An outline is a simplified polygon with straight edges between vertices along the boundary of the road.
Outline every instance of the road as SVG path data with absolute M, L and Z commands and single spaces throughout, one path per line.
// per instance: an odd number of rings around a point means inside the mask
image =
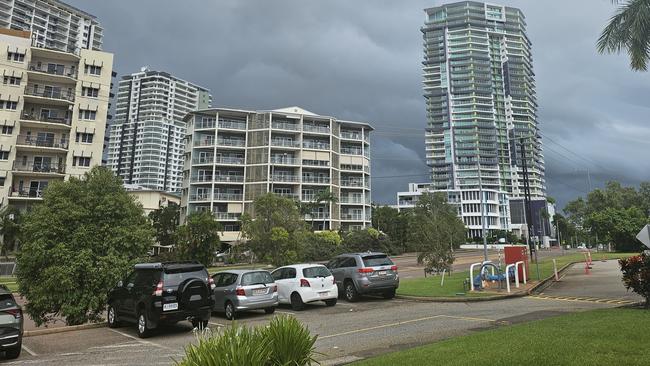
M 339 364 L 481 330 L 558 315 L 563 313 L 613 307 L 637 299 L 629 295 L 621 284 L 615 262 L 595 262 L 591 275 L 587 276 L 578 268 L 568 273 L 561 282 L 547 290 L 544 295 L 491 302 L 457 303 L 426 303 L 400 299 L 388 300 L 369 298 L 357 303 L 340 302 L 334 307 L 311 305 L 303 312 L 295 312 L 284 306 L 275 313 L 293 315 L 307 325 L 313 334 L 318 334 L 317 350 L 323 354 L 319 358 L 324 365 Z M 138 339 L 133 326 L 116 329 L 103 328 L 34 337 L 24 338 L 25 351 L 19 360 L 6 363 L 13 365 L 170 365 L 173 359 L 182 359 L 184 346 L 196 339 L 188 323 L 161 330 L 147 340 Z M 238 324 L 259 325 L 267 324 L 271 317 L 260 311 L 241 315 Z M 213 316 L 209 327 L 216 329 L 229 323 L 223 317 Z M 566 300 L 566 294 L 582 295 L 589 292 L 589 298 Z M 599 298 L 610 300 L 618 299 L 618 302 L 598 302 Z

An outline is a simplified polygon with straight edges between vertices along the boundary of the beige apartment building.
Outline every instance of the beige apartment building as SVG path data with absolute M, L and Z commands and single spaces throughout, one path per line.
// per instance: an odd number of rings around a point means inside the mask
M 328 189 L 338 198 L 336 203 L 323 203 L 315 207 L 304 218 L 314 229 L 351 230 L 369 227 L 371 222 L 370 159 L 369 133 L 374 129 L 367 123 L 346 121 L 327 116 L 320 116 L 298 107 L 291 107 L 269 111 L 255 111 L 220 108 L 195 111 L 186 116 L 187 134 L 181 207 L 182 217 L 196 211 L 210 211 L 223 226 L 222 240 L 235 241 L 239 239 L 240 226 L 239 221 L 243 212 L 254 215 L 252 203 L 256 197 L 271 192 L 303 203 L 314 202 L 319 193 Z
M 43 190 L 53 181 L 66 179 L 72 176 L 81 176 L 92 167 L 101 163 L 112 76 L 113 54 L 82 48 L 70 53 L 48 48 L 34 40 L 30 32 L 5 29 L 0 29 L 0 56 L 2 72 L 2 83 L 0 87 L 0 201 L 3 206 L 10 204 L 24 210 L 29 205 L 42 199 Z

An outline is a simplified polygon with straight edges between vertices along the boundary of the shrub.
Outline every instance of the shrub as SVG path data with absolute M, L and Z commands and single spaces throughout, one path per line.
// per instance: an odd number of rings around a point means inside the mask
M 199 336 L 197 344 L 191 344 L 185 348 L 185 358 L 175 364 L 179 366 L 246 366 L 250 365 L 273 366 L 301 366 L 317 364 L 313 357 L 316 353 L 314 345 L 318 336 L 311 336 L 307 328 L 294 318 L 286 316 L 278 316 L 271 321 L 268 327 L 263 326 L 251 328 L 234 325 L 216 334 Z
M 650 308 L 650 255 L 643 253 L 642 254 L 624 259 L 620 259 L 619 262 L 623 276 L 623 281 L 627 289 L 631 289 L 636 293 L 644 297 L 646 301 L 645 306 Z

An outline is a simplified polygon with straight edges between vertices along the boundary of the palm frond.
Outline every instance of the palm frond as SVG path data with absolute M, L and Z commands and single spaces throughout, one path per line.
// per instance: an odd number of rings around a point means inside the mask
M 600 53 L 619 53 L 626 50 L 630 58 L 631 64 L 631 68 L 636 71 L 646 71 L 650 57 L 650 0 L 611 0 L 616 5 L 622 4 L 615 15 L 611 19 L 601 34 L 597 42 L 597 48 Z

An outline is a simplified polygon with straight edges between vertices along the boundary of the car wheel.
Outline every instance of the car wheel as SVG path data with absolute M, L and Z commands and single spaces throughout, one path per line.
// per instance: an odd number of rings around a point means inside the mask
M 143 309 L 138 312 L 137 333 L 139 338 L 146 338 L 150 336 L 149 322 L 148 321 L 144 309 Z
M 20 355 L 22 346 L 20 341 L 19 343 L 16 347 L 9 349 L 8 348 L 5 352 L 5 358 L 8 359 L 15 359 L 19 357 Z
M 358 301 L 359 297 L 359 295 L 353 282 L 351 281 L 347 281 L 345 285 L 345 297 L 348 302 L 354 302 Z
M 225 313 L 225 316 L 227 320 L 234 320 L 235 318 L 235 309 L 233 304 L 231 303 L 233 302 L 227 302 L 224 309 Z
M 294 292 L 291 296 L 291 305 L 292 309 L 296 311 L 300 311 L 303 310 L 305 305 L 301 298 L 300 294 Z
M 276 308 L 274 307 L 267 307 L 269 308 L 265 308 L 264 310 L 266 314 L 273 314 L 275 312 Z
M 334 299 L 325 300 L 325 304 L 329 307 L 335 306 L 337 304 L 337 300 L 336 298 Z
M 112 328 L 116 328 L 120 326 L 115 309 L 112 304 L 109 304 L 107 312 L 107 322 L 109 327 Z
M 396 290 L 394 288 L 383 293 L 383 297 L 386 299 L 392 299 L 394 298 L 396 294 Z
M 200 330 L 207 329 L 209 321 L 207 320 L 195 319 L 191 321 L 194 328 L 198 328 Z

